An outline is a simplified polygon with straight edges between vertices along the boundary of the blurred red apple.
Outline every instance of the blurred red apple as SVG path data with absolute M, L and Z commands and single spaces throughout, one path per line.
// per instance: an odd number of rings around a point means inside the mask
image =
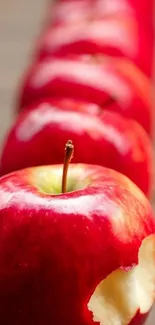
M 143 190 L 146 195 L 150 194 L 152 178 L 152 157 L 153 155 L 151 143 L 146 133 L 140 125 L 134 121 L 124 118 L 117 113 L 105 111 L 101 117 L 90 116 L 86 113 L 78 112 L 75 106 L 75 111 L 64 109 L 64 105 L 57 106 L 53 103 L 47 100 L 39 103 L 21 113 L 9 134 L 4 144 L 4 148 L 2 153 L 0 169 L 1 175 L 19 169 L 32 166 L 40 165 L 61 163 L 63 158 L 63 147 L 68 138 L 72 139 L 76 147 L 76 153 L 74 161 L 77 162 L 96 164 L 112 168 L 123 173 L 131 179 Z
M 71 53 L 76 54 L 99 54 L 115 56 L 119 57 L 122 56 L 132 60 L 144 73 L 150 77 L 152 77 L 153 67 L 153 32 L 148 32 L 148 34 L 143 26 L 140 30 L 135 18 L 130 18 L 127 13 L 127 17 L 107 17 L 105 19 L 87 22 L 86 21 L 77 23 L 72 26 L 68 23 L 66 26 L 60 25 L 53 27 L 47 27 L 47 28 L 38 40 L 36 54 L 37 59 L 42 60 L 53 55 L 65 56 Z
M 110 4 L 108 0 L 93 0 L 73 1 L 58 1 L 52 8 L 52 19 L 48 19 L 53 23 L 49 22 L 37 44 L 37 56 L 45 57 L 50 56 L 54 53 L 63 55 L 67 53 L 83 53 L 102 53 L 108 55 L 124 55 L 129 58 L 145 73 L 152 78 L 153 68 L 154 31 L 153 24 L 153 0 L 144 1 L 143 5 L 137 0 L 110 0 Z
M 71 164 L 67 182 L 67 193 L 61 194 L 62 165 L 33 168 L 15 172 L 0 179 L 0 217 L 1 221 L 0 228 L 1 235 L 0 256 L 0 323 L 4 325 L 55 325 L 59 324 L 72 325 L 92 325 L 96 323 L 116 325 L 138 325 L 143 324 L 154 302 L 155 296 L 155 220 L 152 210 L 148 201 L 141 191 L 126 177 L 114 171 L 96 166 L 76 164 Z
M 102 20 L 88 21 L 84 21 L 71 25 L 66 23 L 66 26 L 62 25 L 48 27 L 38 41 L 37 50 L 37 54 L 41 60 L 54 54 L 63 56 L 69 53 L 78 54 L 94 54 L 99 53 L 111 55 L 124 55 L 134 60 L 137 55 L 137 26 L 131 18 L 127 16 L 128 17 L 107 17 Z
M 68 57 L 64 58 L 52 58 L 39 63 L 37 63 L 30 68 L 20 86 L 21 88 L 19 98 L 19 109 L 30 104 L 35 102 L 40 99 L 54 97 L 68 97 L 91 103 L 99 104 L 101 107 L 121 113 L 124 116 L 137 120 L 146 130 L 150 135 L 152 131 L 151 93 L 151 84 L 148 78 L 129 61 L 122 58 L 118 59 L 100 56 L 77 56 L 72 58 Z
M 96 18 L 101 19 L 106 17 L 115 16 L 121 16 L 127 13 L 127 11 L 130 15 L 133 11 L 130 4 L 125 0 L 111 0 L 109 4 L 109 0 L 68 0 L 64 1 L 59 1 L 52 3 L 48 10 L 47 15 L 47 19 L 48 25 L 54 26 L 63 25 L 62 26 L 75 24 L 84 21 L 88 21 L 92 20 Z
M 89 16 L 90 18 L 91 13 L 91 10 L 92 0 L 70 0 L 66 1 L 57 1 L 53 3 L 54 2 L 51 3 L 47 12 L 47 15 L 46 20 L 48 24 L 49 25 L 53 26 L 73 24 L 81 20 L 87 20 Z
M 62 110 L 65 111 L 65 110 L 70 111 L 74 111 L 79 112 L 86 113 L 89 115 L 95 116 L 99 116 L 101 117 L 104 111 L 99 105 L 93 103 L 89 103 L 84 101 L 80 101 L 76 99 L 64 97 L 51 97 L 43 100 L 41 99 L 32 104 L 23 108 L 24 111 L 31 110 L 35 109 L 44 103 L 47 105 L 51 106 L 53 110 L 54 107 Z
M 138 40 L 139 44 L 139 54 L 137 54 L 137 59 L 136 63 L 138 64 L 138 60 L 141 66 L 142 70 L 149 76 L 152 78 L 153 77 L 153 73 L 154 51 L 154 0 L 143 1 L 131 0 L 127 0 L 129 5 L 134 10 L 135 16 L 135 20 L 137 23 Z

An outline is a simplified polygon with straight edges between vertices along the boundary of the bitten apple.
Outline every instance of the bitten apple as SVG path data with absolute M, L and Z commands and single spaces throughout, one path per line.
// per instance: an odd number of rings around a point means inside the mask
M 119 112 L 124 116 L 132 118 L 136 120 L 151 134 L 152 130 L 151 95 L 151 84 L 148 78 L 129 61 L 121 59 L 116 59 L 108 57 L 77 56 L 73 58 L 68 57 L 64 58 L 52 58 L 36 64 L 31 67 L 24 77 L 20 87 L 21 87 L 18 102 L 19 109 L 37 101 L 36 100 L 53 97 L 70 97 L 82 101 L 86 101 L 90 103 L 98 104 L 105 109 L 105 108 Z
M 71 164 L 68 175 L 66 192 L 61 194 L 62 165 L 48 166 L 27 169 L 7 175 L 0 179 L 0 230 L 1 234 L 0 257 L 0 324 L 7 325 L 52 325 L 62 324 L 67 325 L 91 325 L 95 324 L 114 325 L 138 325 L 143 324 L 154 302 L 155 282 L 155 220 L 152 210 L 148 201 L 141 191 L 126 177 L 114 171 L 97 166 L 77 164 Z
M 153 156 L 151 143 L 146 133 L 139 124 L 132 120 L 124 118 L 117 113 L 106 111 L 99 117 L 89 115 L 85 113 L 64 109 L 60 104 L 60 108 L 54 104 L 47 100 L 39 103 L 21 113 L 9 134 L 5 143 L 1 158 L 0 171 L 1 175 L 19 169 L 32 166 L 40 165 L 61 163 L 64 143 L 69 137 L 74 141 L 76 148 L 75 162 L 96 164 L 112 168 L 121 172 L 126 175 L 131 179 L 149 196 L 151 190 L 153 162 L 152 163 Z

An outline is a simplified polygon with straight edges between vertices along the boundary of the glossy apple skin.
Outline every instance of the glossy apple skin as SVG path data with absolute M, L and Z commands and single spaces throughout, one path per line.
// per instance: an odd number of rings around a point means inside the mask
M 110 7 L 108 1 L 96 0 L 68 0 L 64 1 L 58 1 L 51 4 L 51 11 L 50 6 L 48 11 L 46 20 L 50 26 L 70 25 L 78 23 L 80 21 L 87 21 L 96 17 L 100 19 L 107 17 L 112 16 L 124 15 L 128 10 L 129 13 L 131 6 L 125 1 L 117 0 L 117 6 L 115 0 L 111 0 Z
M 90 15 L 90 10 L 92 2 L 91 0 L 84 0 L 74 1 L 76 0 L 70 1 L 71 0 L 67 1 L 57 1 L 53 3 L 50 4 L 47 13 L 46 19 L 48 26 L 55 26 L 68 24 L 72 24 L 77 22 L 80 20 L 87 20 Z
M 82 181 L 88 176 L 91 184 L 84 189 L 60 195 L 47 195 L 39 191 L 36 186 L 37 178 L 36 173 L 38 169 L 28 169 L 7 175 L 0 179 L 0 217 L 2 221 L 0 225 L 1 236 L 0 255 L 0 322 L 4 325 L 35 325 L 55 325 L 59 324 L 74 325 L 93 325 L 92 317 L 86 307 L 88 300 L 97 284 L 113 271 L 120 267 L 126 269 L 138 263 L 138 251 L 143 239 L 150 235 L 155 233 L 155 220 L 149 202 L 138 188 L 124 176 L 114 171 L 95 166 L 71 165 L 69 170 L 73 173 L 79 169 Z M 137 310 L 137 314 L 129 325 L 142 325 L 147 315 L 140 315 Z M 62 168 L 62 166 L 52 166 L 53 169 Z M 42 167 L 44 173 L 47 167 Z
M 101 20 L 89 21 L 81 21 L 72 26 L 70 24 L 54 26 L 48 26 L 42 34 L 37 43 L 36 58 L 39 60 L 43 60 L 53 55 L 64 56 L 71 54 L 89 54 L 96 55 L 97 53 L 107 55 L 119 57 L 125 57 L 133 61 L 147 76 L 152 77 L 153 65 L 153 26 L 146 32 L 147 28 L 143 27 L 140 28 L 136 22 L 134 17 L 129 17 L 128 11 L 126 15 L 115 17 L 111 16 Z
M 95 1 L 61 1 L 52 6 L 52 19 L 50 19 L 45 30 L 37 42 L 37 54 L 42 59 L 53 54 L 59 54 L 64 55 L 70 53 L 88 53 L 90 54 L 103 53 L 107 55 L 124 55 L 129 58 L 145 73 L 150 77 L 152 77 L 153 69 L 153 55 L 154 41 L 153 16 L 151 20 L 151 16 L 153 11 L 153 0 L 146 1 L 141 5 L 140 1 L 133 0 L 117 1 L 111 1 L 111 5 L 109 6 L 107 1 L 103 1 L 99 0 Z
M 85 101 L 76 100 L 72 98 L 63 97 L 59 96 L 61 97 L 54 97 L 46 98 L 43 100 L 41 99 L 32 104 L 25 107 L 24 107 L 23 111 L 29 111 L 41 106 L 42 106 L 44 102 L 47 106 L 48 105 L 53 108 L 57 108 L 63 111 L 74 111 L 82 113 L 86 113 L 89 115 L 101 117 L 104 112 L 104 110 L 98 105 L 93 103 L 89 103 Z
M 136 21 L 138 22 L 137 27 L 138 27 L 139 41 L 140 50 L 139 55 L 139 60 L 141 60 L 141 65 L 143 60 L 144 64 L 144 66 L 143 64 L 144 70 L 143 71 L 149 76 L 153 79 L 153 73 L 154 51 L 154 36 L 155 38 L 154 29 L 154 0 L 150 0 L 141 2 L 140 1 L 132 0 L 128 0 L 129 4 L 134 8 L 136 17 Z M 138 59 L 137 57 L 137 61 L 138 63 Z
M 130 15 L 133 11 L 136 13 L 136 17 L 141 26 L 151 26 L 152 22 L 150 18 L 151 14 L 153 11 L 153 0 L 149 0 L 142 3 L 138 1 L 134 0 L 117 0 L 117 3 L 115 0 L 111 0 L 110 5 L 108 0 L 103 1 L 101 0 L 70 0 L 60 1 L 60 0 L 50 5 L 47 14 L 47 19 L 48 23 L 54 26 L 59 25 L 74 24 L 80 21 L 89 20 L 96 17 L 99 19 L 102 19 L 108 16 L 121 16 L 126 14 L 127 11 Z
M 74 162 L 79 163 L 88 163 L 100 165 L 114 169 L 126 175 L 131 179 L 143 190 L 145 194 L 149 196 L 151 189 L 153 163 L 152 159 L 153 154 L 150 140 L 143 128 L 134 121 L 124 118 L 117 113 L 106 111 L 99 117 L 89 115 L 85 113 L 63 109 L 61 105 L 56 107 L 56 105 L 47 100 L 41 102 L 20 114 L 20 115 L 9 134 L 4 146 L 1 158 L 0 171 L 1 175 L 26 167 L 61 163 L 63 162 L 64 146 L 68 139 L 72 139 L 75 146 L 75 151 Z
M 53 97 L 66 97 L 100 105 L 102 107 L 122 114 L 123 116 L 135 119 L 141 124 L 150 135 L 152 134 L 152 128 L 151 91 L 151 84 L 148 78 L 129 61 L 107 57 L 76 56 L 72 58 L 56 58 L 48 59 L 42 62 L 37 62 L 32 66 L 29 69 L 21 81 L 18 102 L 18 110 L 19 110 L 41 99 Z
M 76 23 L 72 25 L 68 24 L 64 25 L 52 26 L 48 26 L 43 35 L 39 38 L 38 42 L 37 51 L 40 61 L 41 60 L 54 54 L 63 56 L 69 53 L 78 54 L 94 54 L 101 53 L 105 55 L 123 55 L 128 57 L 134 59 L 135 55 L 137 51 L 137 38 L 136 40 L 137 31 L 136 27 L 131 18 L 130 20 L 128 16 L 122 17 L 118 16 L 120 17 L 111 16 L 101 20 L 87 21 L 81 21 Z

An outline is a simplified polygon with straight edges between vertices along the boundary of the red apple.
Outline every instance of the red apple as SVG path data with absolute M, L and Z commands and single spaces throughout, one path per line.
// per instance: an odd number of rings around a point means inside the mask
M 99 53 L 106 55 L 119 56 L 124 56 L 130 59 L 145 73 L 149 76 L 152 76 L 153 52 L 153 40 L 151 32 L 146 33 L 145 27 L 140 29 L 134 18 L 136 17 L 129 17 L 127 12 L 127 14 L 120 17 L 112 17 L 101 20 L 79 22 L 72 26 L 68 23 L 66 26 L 60 25 L 53 27 L 48 27 L 38 41 L 36 54 L 38 59 L 42 60 L 53 55 L 65 56 L 69 53 L 78 54 L 94 54 Z
M 54 107 L 65 111 L 65 110 L 70 111 L 74 111 L 78 112 L 87 113 L 88 115 L 97 116 L 101 117 L 104 111 L 103 110 L 99 105 L 92 103 L 90 103 L 83 101 L 76 100 L 72 98 L 62 97 L 52 97 L 43 100 L 41 99 L 32 104 L 28 106 L 24 107 L 24 111 L 31 110 L 35 109 L 44 103 L 51 106 L 53 109 Z
M 50 4 L 47 15 L 49 23 L 53 25 L 68 24 L 73 24 L 80 21 L 93 19 L 95 18 L 104 18 L 111 15 L 115 16 L 119 15 L 121 16 L 127 13 L 131 14 L 134 13 L 138 22 L 141 27 L 146 26 L 152 29 L 152 20 L 153 16 L 151 16 L 153 12 L 154 4 L 153 0 L 144 1 L 142 2 L 135 0 L 109 0 L 94 0 L 61 0 Z
M 59 25 L 53 28 L 53 26 L 47 28 L 40 39 L 39 39 L 37 52 L 38 52 L 40 59 L 45 58 L 54 54 L 63 56 L 69 53 L 79 54 L 91 54 L 102 53 L 110 55 L 124 55 L 130 58 L 134 59 L 137 54 L 137 33 L 136 27 L 132 20 L 128 17 L 122 17 L 113 17 L 102 20 L 89 21 L 89 22 L 86 21 L 77 23 L 72 26 L 69 24 L 65 25 L 67 26 Z
M 121 172 L 126 175 L 131 179 L 143 190 L 145 194 L 149 196 L 151 188 L 152 178 L 152 171 L 153 167 L 152 156 L 153 156 L 151 143 L 146 133 L 139 124 L 132 120 L 124 118 L 117 113 L 105 111 L 101 117 L 90 116 L 86 113 L 82 113 L 65 109 L 60 104 L 60 109 L 48 101 L 43 101 L 20 114 L 20 115 L 9 134 L 4 144 L 4 149 L 2 153 L 0 169 L 1 175 L 20 169 L 31 166 L 53 164 L 61 163 L 63 158 L 63 146 L 69 137 L 74 141 L 76 148 L 76 153 L 74 161 L 77 162 L 96 164 L 111 168 Z
M 154 1 L 152 0 L 145 1 L 141 2 L 136 0 L 125 0 L 127 1 L 129 6 L 130 6 L 134 9 L 136 13 L 136 17 L 140 26 L 149 26 L 151 31 L 153 24 L 153 19 Z
M 81 21 L 86 21 L 91 20 L 95 18 L 101 19 L 107 17 L 119 15 L 124 15 L 127 11 L 130 15 L 133 12 L 131 6 L 126 0 L 111 0 L 109 4 L 109 0 L 72 0 L 67 0 L 65 1 L 58 1 L 51 4 L 51 8 L 48 9 L 47 18 L 48 24 L 51 24 L 51 26 L 66 25 L 70 25 L 78 23 Z
M 154 47 L 153 22 L 150 17 L 152 12 L 152 0 L 149 0 L 148 3 L 143 4 L 143 11 L 145 15 L 141 14 L 142 8 L 135 0 L 111 1 L 109 6 L 109 1 L 98 0 L 94 1 L 88 0 L 86 1 L 67 1 L 59 2 L 52 8 L 53 18 L 53 24 L 49 23 L 43 34 L 39 39 L 37 43 L 37 56 L 42 59 L 42 58 L 50 56 L 53 54 L 65 55 L 69 53 L 80 53 L 82 54 L 87 53 L 91 54 L 102 53 L 108 55 L 124 55 L 132 60 L 143 72 L 152 77 L 153 65 L 153 49 Z
M 31 67 L 25 77 L 21 86 L 19 102 L 19 109 L 30 104 L 35 102 L 40 99 L 49 98 L 55 96 L 68 97 L 97 104 L 105 108 L 118 112 L 127 117 L 137 120 L 146 130 L 150 135 L 152 131 L 151 95 L 151 84 L 148 78 L 129 61 L 121 59 L 116 59 L 108 57 L 77 56 L 73 58 L 52 58 L 36 64 Z
M 85 20 L 89 17 L 91 16 L 92 0 L 70 0 L 66 1 L 57 1 L 53 3 L 54 2 L 51 3 L 47 13 L 46 21 L 48 22 L 48 25 L 57 26 L 57 25 L 72 24 L 80 21 L 81 20 Z
M 145 196 L 129 179 L 115 171 L 96 166 L 77 164 L 71 164 L 68 177 L 67 193 L 61 194 L 62 165 L 33 168 L 15 172 L 0 179 L 0 200 L 1 204 L 0 213 L 1 224 L 0 267 L 0 323 L 4 325 L 55 325 L 59 324 L 72 325 L 94 325 L 97 321 L 101 324 L 138 325 L 143 324 L 154 302 L 155 296 L 155 219 L 149 203 Z
M 144 72 L 151 77 L 153 76 L 153 72 L 154 52 L 154 0 L 143 1 L 131 0 L 127 0 L 129 5 L 130 6 L 134 9 L 135 15 L 135 19 L 137 23 L 138 32 L 139 38 L 139 48 L 140 46 L 139 54 L 137 58 L 137 62 L 143 62 L 144 66 Z

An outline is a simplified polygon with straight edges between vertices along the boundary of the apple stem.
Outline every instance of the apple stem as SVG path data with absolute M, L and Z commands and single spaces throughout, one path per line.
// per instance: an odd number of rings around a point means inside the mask
M 67 183 L 67 176 L 69 164 L 71 160 L 73 157 L 74 150 L 74 146 L 71 140 L 68 140 L 65 146 L 65 153 L 63 169 L 62 184 L 62 193 L 66 193 Z

